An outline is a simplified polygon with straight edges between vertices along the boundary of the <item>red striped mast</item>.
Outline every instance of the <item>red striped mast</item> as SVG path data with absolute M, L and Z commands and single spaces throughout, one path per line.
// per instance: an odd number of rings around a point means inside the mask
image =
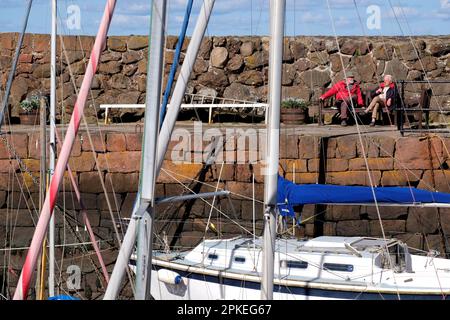
M 41 248 L 55 204 L 57 196 L 75 139 L 77 135 L 90 87 L 97 69 L 100 56 L 106 42 L 106 38 L 116 3 L 116 0 L 107 0 L 104 12 L 87 68 L 78 97 L 77 98 L 68 128 L 55 169 L 53 177 L 51 178 L 49 191 L 46 196 L 42 211 L 33 236 L 32 241 L 25 260 L 13 299 L 16 300 L 22 300 L 26 299 L 32 277 Z

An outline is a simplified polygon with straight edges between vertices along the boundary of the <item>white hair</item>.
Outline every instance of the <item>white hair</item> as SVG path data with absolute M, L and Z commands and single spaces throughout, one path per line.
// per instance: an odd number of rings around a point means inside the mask
M 386 74 L 385 76 L 384 74 L 384 79 L 388 78 L 391 83 L 393 81 L 393 79 L 392 75 Z

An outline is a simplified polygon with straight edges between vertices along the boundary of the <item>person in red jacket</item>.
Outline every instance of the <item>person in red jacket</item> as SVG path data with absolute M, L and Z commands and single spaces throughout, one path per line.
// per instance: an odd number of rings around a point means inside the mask
M 348 117 L 347 112 L 348 107 L 351 106 L 351 100 L 355 105 L 356 103 L 360 106 L 363 106 L 364 104 L 359 83 L 354 79 L 354 75 L 348 71 L 346 79 L 342 80 L 338 82 L 318 99 L 324 100 L 332 96 L 336 96 L 337 103 L 340 108 L 340 117 L 342 126 L 346 126 Z

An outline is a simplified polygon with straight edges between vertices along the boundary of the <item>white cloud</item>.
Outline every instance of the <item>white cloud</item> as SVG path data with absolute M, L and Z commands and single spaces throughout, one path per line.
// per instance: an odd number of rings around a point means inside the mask
M 139 28 L 141 31 L 142 29 L 146 30 L 145 26 L 149 27 L 150 21 L 150 17 L 149 15 L 145 15 L 139 16 L 135 15 L 115 14 L 111 22 L 111 25 L 115 27 L 125 27 L 128 29 L 134 29 Z
M 324 15 L 311 12 L 312 11 L 307 11 L 302 15 L 300 20 L 301 20 L 302 23 L 322 23 L 325 19 Z
M 351 23 L 350 19 L 346 17 L 342 16 L 338 17 L 335 22 L 336 26 L 341 27 L 350 25 Z
M 450 9 L 450 0 L 440 0 L 442 10 L 443 9 Z
M 395 6 L 389 11 L 388 15 L 389 17 L 394 18 L 396 17 L 400 19 L 404 19 L 410 17 L 414 17 L 419 15 L 419 11 L 415 8 L 411 7 L 407 7 Z

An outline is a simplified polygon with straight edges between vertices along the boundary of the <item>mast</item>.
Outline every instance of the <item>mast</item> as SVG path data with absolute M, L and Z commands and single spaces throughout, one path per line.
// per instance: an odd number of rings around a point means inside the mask
M 14 296 L 14 300 L 21 300 L 26 299 L 31 279 L 45 234 L 54 208 L 56 199 L 73 145 L 77 134 L 90 88 L 97 68 L 102 50 L 105 44 L 107 34 L 116 3 L 116 0 L 107 0 L 104 12 L 95 41 L 83 81 L 74 108 L 57 163 L 55 167 L 54 174 L 50 181 L 49 191 L 47 193 L 41 213 L 25 260 Z
M 261 289 L 261 300 L 273 300 L 274 263 L 274 258 L 276 231 L 277 207 L 277 187 L 279 156 L 279 140 L 280 118 L 281 92 L 282 63 L 283 49 L 284 23 L 286 0 L 270 0 L 270 31 L 271 35 L 270 44 L 269 71 L 269 111 L 267 131 L 267 148 L 266 161 L 265 184 L 264 215 L 263 258 Z
M 158 163 L 157 168 L 157 172 L 159 172 L 163 162 L 170 140 L 178 115 L 185 92 L 187 84 L 190 78 L 200 45 L 207 27 L 208 23 L 215 1 L 216 0 L 204 0 L 195 28 L 178 77 L 171 100 L 170 106 L 162 124 L 158 146 L 157 159 Z
M 215 0 L 204 0 L 203 4 L 194 29 L 177 81 L 171 101 L 158 138 L 158 148 L 157 157 L 158 165 L 156 169 L 156 176 L 158 175 L 178 114 L 190 75 L 201 44 L 202 39 L 205 33 Z M 111 300 L 116 299 L 119 293 L 121 283 L 136 241 L 137 219 L 136 214 L 139 210 L 140 204 L 140 196 L 138 196 L 134 205 L 132 216 L 120 249 L 107 289 L 105 293 L 104 300 Z
M 50 110 L 50 134 L 49 141 L 50 145 L 49 152 L 49 168 L 50 178 L 51 180 L 54 173 L 56 156 L 55 121 L 56 109 L 56 43 L 57 21 L 57 4 L 56 0 L 51 0 L 52 8 L 51 46 L 51 75 Z M 55 275 L 55 224 L 53 212 L 52 211 L 49 226 L 49 271 L 48 284 L 49 296 L 51 297 L 55 295 L 55 281 L 54 283 Z
M 46 150 L 47 146 L 46 135 L 46 103 L 45 99 L 41 95 L 40 102 L 40 181 L 39 204 L 39 210 L 42 210 L 46 189 L 47 176 L 46 159 Z M 38 273 L 36 289 L 38 300 L 44 300 L 45 287 L 44 280 L 46 265 L 46 241 L 43 242 L 42 248 L 41 263 L 38 262 Z
M 156 150 L 159 132 L 159 115 L 161 99 L 162 77 L 164 53 L 164 31 L 166 16 L 166 0 L 153 0 L 151 18 L 151 27 L 149 49 L 149 55 L 147 68 L 146 107 L 144 127 L 143 148 L 142 148 L 139 190 L 140 200 L 141 207 L 137 214 L 142 216 L 138 221 L 138 234 L 137 251 L 136 274 L 136 300 L 150 300 L 151 265 L 153 242 L 154 198 L 154 191 L 156 179 L 156 168 L 155 164 L 156 154 Z
M 19 58 L 20 52 L 23 42 L 24 35 L 26 31 L 27 26 L 32 4 L 32 0 L 28 0 L 28 4 L 22 27 L 22 31 L 19 38 L 16 48 L 15 55 L 13 60 L 6 87 L 5 92 L 1 106 L 0 111 L 0 129 L 4 119 L 4 115 L 6 107 L 7 107 L 11 88 Z

